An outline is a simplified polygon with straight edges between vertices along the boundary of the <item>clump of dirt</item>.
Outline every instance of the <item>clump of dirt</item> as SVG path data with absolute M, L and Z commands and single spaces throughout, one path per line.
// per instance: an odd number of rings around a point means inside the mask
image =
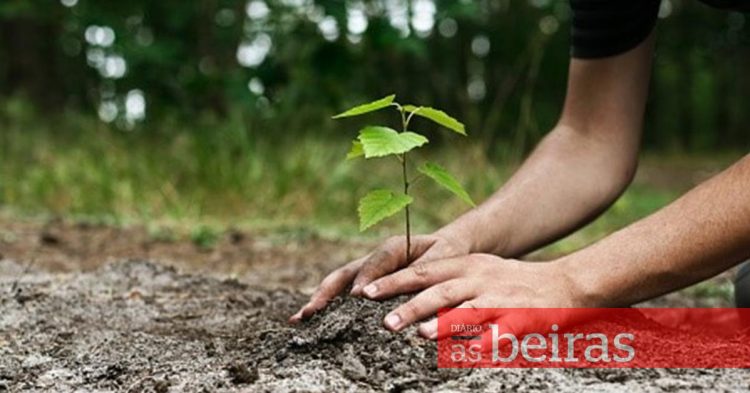
M 532 392 L 543 391 L 703 391 L 750 390 L 749 370 L 716 370 L 492 369 L 474 370 L 436 369 L 436 344 L 418 337 L 413 329 L 398 335 L 382 328 L 381 319 L 400 299 L 382 303 L 347 297 L 336 299 L 327 311 L 298 326 L 289 326 L 285 320 L 305 300 L 305 296 L 285 290 L 260 290 L 235 281 L 181 273 L 172 268 L 136 260 L 107 265 L 87 273 L 55 274 L 26 268 L 5 259 L 0 266 L 0 389 L 53 391 L 96 390 L 169 392 L 173 391 L 256 391 L 279 392 L 304 391 L 452 391 L 503 390 Z
M 436 344 L 418 336 L 414 327 L 401 334 L 395 334 L 382 327 L 383 316 L 403 299 L 396 299 L 380 304 L 364 299 L 347 297 L 337 299 L 330 304 L 327 311 L 316 315 L 296 328 L 292 333 L 277 331 L 260 335 L 250 342 L 251 358 L 260 360 L 254 364 L 260 369 L 273 371 L 278 378 L 267 380 L 267 386 L 274 386 L 273 390 L 290 388 L 308 390 L 314 385 L 310 382 L 321 380 L 320 371 L 325 370 L 328 388 L 339 391 L 353 385 L 366 390 L 402 391 L 410 389 L 424 390 L 443 381 L 467 374 L 466 370 L 451 370 L 437 369 Z M 292 379 L 300 383 L 294 386 L 287 385 Z

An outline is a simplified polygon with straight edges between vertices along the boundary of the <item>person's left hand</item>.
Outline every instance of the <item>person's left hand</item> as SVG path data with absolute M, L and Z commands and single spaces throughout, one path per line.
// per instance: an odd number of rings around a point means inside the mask
M 363 295 L 371 299 L 383 299 L 405 293 L 422 291 L 409 301 L 399 306 L 384 318 L 385 326 L 394 331 L 399 331 L 411 324 L 433 315 L 441 308 L 449 307 L 474 308 L 553 307 L 557 308 L 580 307 L 585 305 L 571 276 L 560 262 L 528 262 L 506 259 L 487 254 L 472 254 L 465 256 L 422 264 L 418 263 L 372 282 L 363 289 Z M 425 338 L 435 339 L 437 335 L 437 319 L 420 324 L 419 331 Z

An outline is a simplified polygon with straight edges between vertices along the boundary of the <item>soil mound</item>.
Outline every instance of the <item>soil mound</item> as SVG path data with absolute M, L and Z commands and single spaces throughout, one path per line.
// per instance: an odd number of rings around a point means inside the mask
M 436 345 L 418 337 L 413 329 L 395 335 L 382 328 L 382 318 L 400 299 L 382 303 L 347 297 L 336 299 L 327 311 L 298 326 L 289 326 L 285 320 L 306 298 L 288 291 L 251 288 L 237 281 L 182 274 L 169 267 L 137 260 L 114 263 L 87 273 L 55 274 L 26 270 L 18 264 L 3 259 L 0 268 L 0 390 L 72 391 L 77 390 L 151 391 L 155 392 L 244 391 L 278 392 L 293 391 L 521 391 L 750 391 L 750 370 L 568 370 L 552 369 L 440 370 L 436 368 Z

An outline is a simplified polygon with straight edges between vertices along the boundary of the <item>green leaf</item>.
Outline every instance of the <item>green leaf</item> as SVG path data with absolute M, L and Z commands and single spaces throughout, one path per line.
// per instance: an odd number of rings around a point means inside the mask
M 352 145 L 350 150 L 346 156 L 346 160 L 352 160 L 364 155 L 364 152 L 361 141 L 355 140 L 353 142 L 352 140 Z
M 335 119 L 356 116 L 375 111 L 385 108 L 391 105 L 395 99 L 395 95 L 390 95 L 383 98 L 369 103 L 360 105 L 350 109 L 342 113 L 336 115 L 331 118 Z
M 404 110 L 418 116 L 420 116 L 429 119 L 442 126 L 462 135 L 467 135 L 463 124 L 451 116 L 440 110 L 428 107 L 417 107 L 413 105 L 404 105 Z
M 379 189 L 372 191 L 360 200 L 358 211 L 360 220 L 360 230 L 363 231 L 383 220 L 397 213 L 412 202 L 413 198 L 407 195 L 401 194 L 396 194 L 390 190 L 384 189 Z
M 476 206 L 475 204 L 469 195 L 457 180 L 446 170 L 442 167 L 433 163 L 427 162 L 418 167 L 418 171 L 434 180 L 438 184 L 452 193 L 467 203 L 472 206 Z
M 380 157 L 395 154 L 402 154 L 422 145 L 428 143 L 428 139 L 422 135 L 408 131 L 400 133 L 388 127 L 376 126 L 368 126 L 361 130 L 358 138 L 362 145 L 364 152 L 365 158 Z

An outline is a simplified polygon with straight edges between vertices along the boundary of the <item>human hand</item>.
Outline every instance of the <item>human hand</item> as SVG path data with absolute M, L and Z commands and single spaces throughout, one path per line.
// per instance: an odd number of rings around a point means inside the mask
M 351 295 L 361 295 L 364 287 L 371 282 L 409 265 L 428 263 L 432 261 L 455 257 L 469 254 L 469 247 L 456 237 L 446 233 L 437 232 L 431 235 L 418 235 L 411 238 L 410 262 L 406 260 L 406 242 L 403 236 L 390 238 L 369 254 L 361 258 L 351 262 L 335 270 L 324 279 L 309 300 L 299 311 L 289 318 L 289 323 L 295 323 L 310 316 L 325 307 L 328 302 L 352 283 Z
M 428 264 L 416 263 L 404 269 L 376 280 L 363 288 L 364 296 L 378 300 L 409 292 L 422 291 L 409 301 L 398 307 L 385 317 L 384 324 L 393 331 L 399 331 L 411 324 L 431 316 L 443 307 L 476 308 L 530 308 L 545 307 L 564 308 L 585 306 L 580 289 L 563 264 L 559 262 L 526 262 L 502 258 L 488 254 L 472 254 L 459 257 L 434 261 Z M 420 324 L 419 333 L 429 339 L 437 339 L 437 319 Z

